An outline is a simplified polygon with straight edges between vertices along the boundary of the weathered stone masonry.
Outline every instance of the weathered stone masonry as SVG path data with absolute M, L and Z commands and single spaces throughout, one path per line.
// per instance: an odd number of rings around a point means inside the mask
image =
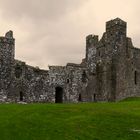
M 37 67 L 33 67 L 28 65 L 24 62 L 15 59 L 15 40 L 13 37 L 13 32 L 11 31 L 7 32 L 5 36 L 0 38 L 0 102 L 18 102 L 22 101 L 30 103 L 31 102 L 54 102 L 58 103 L 67 102 L 79 102 L 108 101 L 115 101 L 123 99 L 127 97 L 140 96 L 140 49 L 134 47 L 132 43 L 131 38 L 127 37 L 127 23 L 117 17 L 116 19 L 106 22 L 106 30 L 101 39 L 99 40 L 97 35 L 91 35 L 87 36 L 86 41 L 86 57 L 82 60 L 81 64 L 77 64 L 69 63 L 65 66 L 49 66 L 49 70 L 42 70 Z

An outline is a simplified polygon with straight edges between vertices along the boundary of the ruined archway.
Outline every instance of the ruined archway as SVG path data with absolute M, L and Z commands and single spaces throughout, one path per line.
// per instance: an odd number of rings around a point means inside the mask
M 55 103 L 63 103 L 63 88 L 61 87 L 56 87 L 55 90 Z

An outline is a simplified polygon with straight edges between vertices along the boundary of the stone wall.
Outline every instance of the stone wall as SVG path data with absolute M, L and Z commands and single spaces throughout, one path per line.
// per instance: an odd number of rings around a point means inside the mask
M 52 99 L 52 94 L 49 94 L 49 75 L 48 71 L 44 70 L 39 70 L 41 69 L 30 66 L 27 65 L 23 62 L 16 60 L 13 69 L 13 81 L 11 85 L 11 94 L 9 95 L 9 99 L 16 102 L 20 101 L 31 102 L 50 102 L 54 99 Z

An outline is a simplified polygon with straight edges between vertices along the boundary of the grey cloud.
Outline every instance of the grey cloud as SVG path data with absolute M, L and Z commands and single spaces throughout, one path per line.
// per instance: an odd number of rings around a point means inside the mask
M 14 31 L 16 40 L 16 58 L 27 62 L 32 65 L 38 65 L 42 68 L 47 68 L 47 65 L 56 64 L 60 65 L 64 65 L 68 62 L 73 62 L 80 63 L 82 58 L 85 57 L 85 36 L 92 33 L 96 34 L 101 36 L 104 31 L 105 26 L 105 22 L 116 17 L 119 17 L 128 22 L 128 30 L 129 36 L 133 38 L 134 45 L 136 46 L 140 44 L 139 38 L 140 36 L 140 30 L 139 26 L 140 20 L 138 13 L 139 13 L 139 0 L 117 0 L 105 0 L 107 1 L 99 0 L 23 0 L 0 0 L 0 19 L 1 23 L 6 24 L 0 27 L 0 32 L 4 31 L 2 27 L 8 30 L 11 29 Z
M 48 20 L 48 21 L 53 19 L 57 20 L 56 19 L 61 17 L 72 10 L 78 7 L 86 0 L 23 0 L 25 1 L 21 0 L 0 0 L 0 7 L 3 13 L 3 16 L 6 16 L 10 18 L 16 18 L 20 19 L 21 18 L 26 17 L 37 20 Z
M 83 4 L 89 0 L 32 0 L 23 0 L 25 1 L 17 0 L 6 0 L 4 1 L 0 0 L 1 3 L 0 8 L 1 14 L 4 20 L 10 24 L 14 25 L 15 32 L 19 29 L 19 34 L 15 34 L 16 42 L 16 58 L 20 59 L 28 63 L 33 65 L 35 64 L 41 67 L 45 67 L 49 62 L 53 64 L 64 64 L 68 61 L 74 60 L 75 56 L 80 60 L 79 56 L 80 56 L 81 51 L 78 51 L 80 44 L 75 43 L 74 27 L 73 22 L 71 26 L 71 17 L 69 17 L 69 14 L 76 10 L 83 5 Z M 73 43 L 67 43 L 71 41 Z M 19 37 L 20 33 L 21 37 Z

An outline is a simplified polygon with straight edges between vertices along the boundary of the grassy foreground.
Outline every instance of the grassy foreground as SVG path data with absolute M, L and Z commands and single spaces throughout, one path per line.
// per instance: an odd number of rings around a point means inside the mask
M 11 104 L 13 105 L 4 104 L 0 105 L 0 140 L 140 140 L 140 100 L 134 100 L 125 100 L 124 102 L 114 103 L 102 103 L 68 104 L 33 104 L 23 105 Z

